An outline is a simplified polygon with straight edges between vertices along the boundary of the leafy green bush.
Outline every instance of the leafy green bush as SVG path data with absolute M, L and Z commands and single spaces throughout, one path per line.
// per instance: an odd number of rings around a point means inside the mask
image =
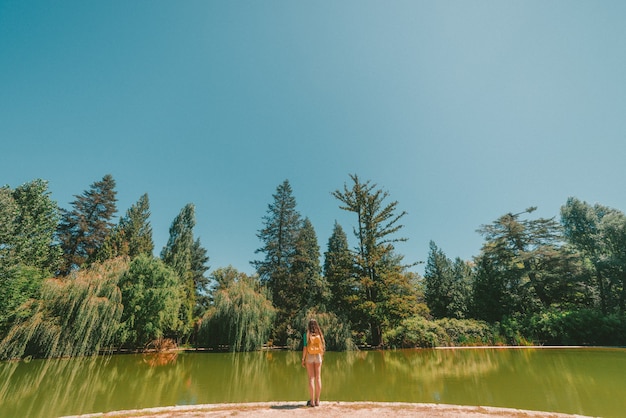
M 119 286 L 121 290 L 124 309 L 121 320 L 122 322 L 118 336 L 123 345 L 132 349 L 138 348 L 142 349 L 152 341 L 167 336 L 175 335 L 181 326 L 179 312 L 183 293 L 180 281 L 176 273 L 159 259 L 146 255 L 140 255 L 131 262 L 129 269 L 119 280 Z
M 383 340 L 385 345 L 394 348 L 412 348 L 419 347 L 426 348 L 439 346 L 443 342 L 447 340 L 447 336 L 444 329 L 439 325 L 420 316 L 415 316 L 401 321 L 400 325 L 384 333 Z
M 605 315 L 596 310 L 584 309 L 576 311 L 569 311 L 547 310 L 533 316 L 530 320 L 529 331 L 537 340 L 550 345 L 601 345 L 620 346 L 626 344 L 626 317 L 618 314 Z
M 489 324 L 483 321 L 469 319 L 465 320 L 450 318 L 445 318 L 433 321 L 444 330 L 446 336 L 446 340 L 441 342 L 448 346 L 464 346 L 487 345 L 493 344 L 494 339 L 493 332 Z
M 419 315 L 402 321 L 400 325 L 390 330 L 384 334 L 385 345 L 395 348 L 402 348 L 448 346 L 468 346 L 493 344 L 496 338 L 491 326 L 484 321 L 455 319 L 447 318 L 431 321 Z
M 11 327 L 15 322 L 20 320 L 19 315 L 23 317 L 26 313 L 20 308 L 28 299 L 37 297 L 45 278 L 44 273 L 39 269 L 34 267 L 19 265 L 9 271 L 2 272 L 0 269 L 0 340 L 6 335 Z
M 503 317 L 502 321 L 495 323 L 493 328 L 494 340 L 494 345 L 504 345 L 523 346 L 534 345 L 533 341 L 528 339 L 528 327 L 524 325 L 524 319 L 516 315 L 515 315 L 513 316 L 507 316 Z

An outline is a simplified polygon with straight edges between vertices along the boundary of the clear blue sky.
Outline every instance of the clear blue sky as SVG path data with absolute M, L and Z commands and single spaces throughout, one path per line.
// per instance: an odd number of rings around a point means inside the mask
M 538 205 L 537 216 L 554 217 L 569 196 L 626 210 L 626 1 L 291 1 L 56 1 L 0 0 L 0 183 L 15 187 L 39 177 L 48 180 L 52 196 L 62 208 L 109 172 L 117 182 L 120 216 L 145 192 L 150 198 L 156 255 L 166 243 L 171 222 L 187 202 L 196 204 L 196 234 L 208 251 L 211 269 L 230 265 L 251 274 L 249 262 L 262 256 L 254 252 L 261 244 L 256 236 L 277 186 L 288 178 L 300 213 L 312 220 L 323 253 L 336 219 L 352 239 L 353 216 L 340 210 L 330 193 L 349 181 L 350 172 L 379 185 L 407 212 L 401 235 L 409 239 L 397 248 L 407 261 L 426 260 L 431 239 L 450 257 L 469 259 L 478 254 L 483 240 L 475 230 L 503 214 Z

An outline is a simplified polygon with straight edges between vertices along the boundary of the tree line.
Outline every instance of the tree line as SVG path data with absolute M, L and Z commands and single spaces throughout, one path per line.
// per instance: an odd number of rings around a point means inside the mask
M 530 218 L 535 208 L 505 215 L 477 230 L 485 239 L 479 254 L 470 261 L 450 258 L 432 241 L 423 277 L 412 271 L 394 245 L 403 240 L 401 219 L 406 215 L 382 188 L 353 174 L 341 188 L 331 192 L 340 209 L 353 214 L 353 248 L 343 227 L 336 222 L 322 255 L 313 223 L 299 212 L 289 180 L 278 185 L 257 232 L 261 246 L 256 252 L 258 259 L 251 261 L 257 273 L 249 276 L 228 265 L 209 272 L 207 251 L 194 233 L 196 217 L 194 204 L 185 205 L 171 223 L 168 241 L 157 257 L 154 253 L 148 194 L 144 194 L 114 223 L 117 211 L 116 184 L 111 175 L 105 175 L 72 201 L 69 209 L 60 208 L 52 198 L 46 181 L 38 179 L 15 188 L 0 187 L 0 358 L 79 356 L 118 350 L 140 350 L 174 344 L 185 346 L 242 351 L 261 349 L 264 345 L 296 349 L 301 346 L 303 323 L 314 314 L 324 329 L 329 350 L 345 350 L 360 347 L 425 347 L 443 345 L 509 344 L 582 344 L 623 345 L 626 340 L 626 217 L 621 211 L 571 198 L 561 207 L 560 219 Z

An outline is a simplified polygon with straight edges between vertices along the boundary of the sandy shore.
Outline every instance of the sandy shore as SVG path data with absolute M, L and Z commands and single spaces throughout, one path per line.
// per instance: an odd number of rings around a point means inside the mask
M 165 407 L 84 415 L 79 416 L 83 418 L 101 417 L 116 418 L 124 417 L 145 418 L 165 418 L 262 417 L 270 418 L 279 417 L 314 417 L 335 418 L 342 417 L 363 418 L 374 417 L 381 418 L 436 417 L 485 418 L 501 417 L 518 418 L 548 418 L 583 417 L 579 415 L 574 415 L 514 409 L 476 406 L 465 406 L 434 404 L 362 402 L 330 402 L 324 402 L 318 407 L 313 408 L 307 407 L 301 402 L 276 402 L 233 404 L 220 404 Z

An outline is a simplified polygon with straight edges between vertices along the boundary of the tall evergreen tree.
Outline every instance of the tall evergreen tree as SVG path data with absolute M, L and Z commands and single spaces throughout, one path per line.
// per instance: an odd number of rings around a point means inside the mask
M 98 252 L 97 259 L 101 261 L 114 258 L 118 256 L 128 256 L 132 259 L 140 255 L 153 255 L 154 245 L 152 237 L 152 228 L 149 221 L 150 214 L 148 194 L 143 194 L 139 200 L 128 209 L 126 213 L 120 220 Z
M 429 255 L 426 264 L 424 277 L 425 287 L 425 298 L 431 314 L 435 318 L 445 318 L 448 314 L 448 307 L 451 302 L 451 297 L 450 290 L 452 283 L 452 264 L 450 260 L 440 248 L 432 241 L 430 243 Z
M 433 318 L 452 318 L 461 319 L 466 317 L 468 313 L 468 305 L 471 295 L 472 268 L 458 257 L 453 263 L 435 243 L 431 241 L 429 255 L 426 266 L 424 278 L 425 290 L 425 298 Z
M 320 251 L 316 233 L 313 226 L 308 217 L 304 220 L 295 243 L 295 248 L 291 271 L 292 278 L 290 284 L 291 300 L 298 303 L 290 308 L 294 312 L 298 310 L 314 307 L 325 312 L 330 296 L 327 282 L 321 274 L 320 257 Z
M 330 310 L 336 313 L 339 317 L 353 321 L 356 319 L 352 317 L 353 312 L 352 308 L 358 298 L 358 285 L 354 271 L 354 258 L 349 248 L 347 237 L 343 229 L 339 223 L 335 222 L 333 231 L 328 241 L 327 250 L 324 255 L 324 267 L 323 274 L 328 283 L 331 295 Z
M 193 312 L 196 302 L 195 284 L 192 269 L 192 263 L 194 255 L 194 244 L 193 229 L 195 225 L 195 206 L 190 203 L 185 206 L 175 218 L 170 226 L 168 242 L 161 252 L 161 258 L 167 266 L 171 267 L 177 274 L 184 291 L 184 302 L 181 306 L 180 316 L 182 323 L 182 330 L 183 336 L 188 336 L 193 324 Z
M 396 213 L 398 202 L 384 203 L 389 194 L 368 181 L 362 183 L 357 175 L 351 175 L 352 187 L 344 186 L 343 191 L 337 189 L 332 195 L 344 204 L 339 208 L 357 214 L 357 226 L 353 229 L 358 242 L 356 264 L 358 271 L 362 294 L 360 308 L 365 319 L 369 324 L 372 345 L 379 346 L 382 342 L 382 335 L 386 320 L 385 316 L 387 312 L 381 309 L 388 301 L 389 294 L 386 290 L 386 280 L 394 280 L 398 278 L 396 267 L 400 267 L 402 257 L 394 254 L 394 243 L 407 240 L 403 238 L 394 238 L 393 235 L 401 229 L 402 225 L 397 223 L 407 212 Z M 401 281 L 408 278 L 403 275 Z
M 506 315 L 511 315 L 513 312 L 514 300 L 512 294 L 508 291 L 506 277 L 499 272 L 495 262 L 489 257 L 478 257 L 476 261 L 476 274 L 472 286 L 472 299 L 471 311 L 473 317 L 492 323 L 501 320 Z
M 451 293 L 452 295 L 451 302 L 448 306 L 448 317 L 459 319 L 469 318 L 470 312 L 472 291 L 472 285 L 474 278 L 473 264 L 457 257 L 452 264 L 452 284 Z
M 88 190 L 71 202 L 72 210 L 61 209 L 61 220 L 57 232 L 58 239 L 63 250 L 63 259 L 59 274 L 67 275 L 72 271 L 93 261 L 97 253 L 108 237 L 114 224 L 110 221 L 116 212 L 116 200 L 115 182 L 111 174 L 106 174 L 101 181 L 94 182 Z
M 128 251 L 128 255 L 132 259 L 140 255 L 145 255 L 152 256 L 154 248 L 152 233 L 152 227 L 149 221 L 150 211 L 149 198 L 147 194 L 143 194 L 139 199 L 126 213 L 120 220 L 119 225 L 119 229 L 123 235 L 124 240 L 127 244 Z
M 261 282 L 268 286 L 274 306 L 278 309 L 278 323 L 285 322 L 291 315 L 294 304 L 292 300 L 297 286 L 292 281 L 293 277 L 291 276 L 293 260 L 296 249 L 296 244 L 303 222 L 299 213 L 296 209 L 296 201 L 289 181 L 285 180 L 282 184 L 277 187 L 276 192 L 273 196 L 273 202 L 269 204 L 267 212 L 263 219 L 264 226 L 257 235 L 264 245 L 255 252 L 265 254 L 265 260 L 253 261 L 252 265 L 257 269 Z

